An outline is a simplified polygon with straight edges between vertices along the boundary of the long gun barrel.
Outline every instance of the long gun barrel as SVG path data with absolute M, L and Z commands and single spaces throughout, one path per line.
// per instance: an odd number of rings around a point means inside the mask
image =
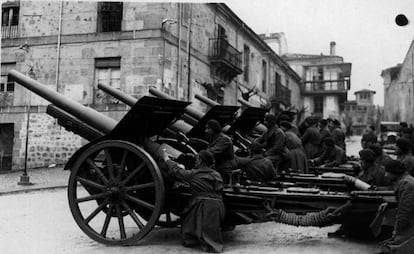
M 119 90 L 103 84 L 98 84 L 98 88 L 111 95 L 122 102 L 131 107 L 135 105 L 138 100 L 132 96 L 125 93 Z M 171 129 L 176 132 L 180 132 L 187 133 L 191 130 L 192 127 L 184 122 L 179 120 L 175 122 L 175 123 L 171 125 Z M 173 101 L 175 99 L 171 97 Z M 169 98 L 164 98 L 167 99 L 171 99 Z
M 213 107 L 220 104 L 204 96 L 202 96 L 198 94 L 196 94 L 195 97 L 197 99 L 209 106 L 212 107 Z M 267 127 L 260 123 L 254 127 L 254 131 L 255 131 L 261 134 L 267 131 Z M 248 103 L 243 101 L 242 103 L 240 99 L 238 101 L 243 105 L 247 107 L 254 107 Z
M 110 118 L 103 114 L 91 108 L 87 107 L 75 102 L 61 94 L 57 92 L 46 87 L 39 82 L 15 70 L 11 70 L 8 74 L 9 78 L 15 81 L 41 97 L 47 100 L 59 108 L 63 110 L 82 121 L 86 123 L 93 128 L 107 135 L 117 124 L 115 120 Z
M 64 127 L 66 130 L 71 131 L 79 135 L 87 140 L 92 141 L 105 135 L 96 129 L 91 127 L 87 124 L 78 119 L 52 104 L 47 106 L 46 113 L 59 120 L 58 121 L 58 124 Z
M 201 101 L 210 107 L 213 107 L 217 105 L 221 105 L 220 104 L 204 96 L 198 95 L 200 94 L 195 94 L 195 98 Z
M 196 109 L 190 106 L 187 106 L 185 110 L 186 114 L 187 114 L 194 119 L 195 119 L 196 122 L 203 117 L 204 114 Z M 161 92 L 153 88 L 150 88 L 149 91 L 151 94 L 159 98 L 175 100 L 175 98 L 171 96 Z M 191 123 L 190 120 L 189 123 Z

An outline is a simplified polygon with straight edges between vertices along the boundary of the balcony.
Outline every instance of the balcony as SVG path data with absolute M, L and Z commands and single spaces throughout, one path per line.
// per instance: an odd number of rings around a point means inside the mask
M 243 73 L 241 66 L 242 53 L 237 50 L 237 49 L 230 45 L 228 41 L 221 38 L 211 38 L 209 41 L 209 59 L 211 64 L 212 72 L 218 77 L 225 81 L 229 82 L 236 76 Z
M 270 97 L 270 100 L 273 105 L 276 104 L 282 104 L 285 106 L 290 106 L 291 104 L 290 97 L 291 99 L 291 93 L 290 89 L 286 87 L 279 83 L 280 84 L 276 84 L 275 90 L 275 94 Z
M 318 80 L 310 81 L 305 81 L 302 90 L 303 94 L 307 95 L 326 94 L 346 94 L 347 92 L 350 88 L 350 80 L 348 79 L 343 79 L 341 80 L 326 80 L 316 81 Z
M 2 26 L 1 29 L 1 38 L 16 38 L 20 35 L 19 34 L 18 26 L 16 25 L 12 26 Z

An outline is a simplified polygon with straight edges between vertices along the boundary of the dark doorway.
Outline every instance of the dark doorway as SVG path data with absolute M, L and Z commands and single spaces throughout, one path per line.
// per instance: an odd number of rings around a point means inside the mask
M 12 169 L 12 159 L 13 151 L 14 129 L 14 124 L 12 123 L 3 123 L 5 124 L 0 124 L 0 171 L 7 171 Z

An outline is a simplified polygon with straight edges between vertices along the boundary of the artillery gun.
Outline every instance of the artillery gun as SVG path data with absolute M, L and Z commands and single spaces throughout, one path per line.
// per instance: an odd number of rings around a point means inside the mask
M 236 147 L 245 152 L 250 144 L 250 140 L 244 137 L 254 132 L 259 133 L 266 131 L 266 127 L 260 123 L 267 110 L 262 108 L 256 108 L 243 101 L 245 108 L 233 121 L 235 107 L 225 107 L 203 96 L 196 94 L 195 97 L 208 105 L 212 109 L 205 114 L 195 109 L 190 105 L 185 108 L 185 112 L 182 116 L 183 121 L 177 121 L 170 126 L 168 132 L 163 134 L 168 136 L 172 135 L 175 139 L 178 133 L 179 140 L 188 140 L 188 144 L 199 151 L 208 144 L 202 140 L 204 129 L 204 125 L 208 120 L 213 118 L 218 119 L 223 123 L 231 123 L 224 127 L 227 133 L 233 134 L 232 137 Z M 370 186 L 357 179 L 353 178 L 351 183 L 346 182 L 340 173 L 353 176 L 355 171 L 351 168 L 341 167 L 318 168 L 313 168 L 315 174 L 303 174 L 291 172 L 285 173 L 278 177 L 278 182 L 259 183 L 270 187 L 274 187 L 280 185 L 279 181 L 292 183 L 296 186 L 305 187 L 318 187 L 326 190 L 349 191 L 354 189 L 367 190 Z M 124 103 L 132 107 L 137 101 L 137 99 L 117 89 L 111 87 L 107 85 L 99 84 L 98 88 Z M 165 99 L 174 100 L 174 98 L 157 90 L 150 88 L 149 92 L 156 97 Z M 230 179 L 238 179 L 237 181 L 245 180 L 241 175 L 241 171 L 233 171 Z M 195 128 L 191 122 L 196 120 Z M 339 173 L 337 174 L 331 174 L 330 172 Z
M 157 151 L 163 147 L 174 157 L 195 150 L 180 143 L 164 143 L 160 135 L 185 112 L 188 102 L 148 97 L 143 97 L 137 101 L 122 119 L 118 122 L 90 108 L 73 101 L 58 93 L 47 88 L 40 83 L 12 69 L 9 73 L 9 78 L 24 86 L 53 104 L 48 112 L 59 118 L 61 124 L 69 127 L 77 134 L 90 138 L 89 143 L 79 149 L 70 159 L 64 168 L 70 171 L 68 190 L 68 199 L 71 212 L 76 222 L 83 232 L 96 241 L 110 245 L 127 245 L 135 243 L 146 236 L 157 225 L 168 227 L 172 214 L 178 214 L 188 202 L 191 195 L 187 186 L 171 184 L 168 178 L 159 167 Z M 275 221 L 294 225 L 313 226 L 323 226 L 341 222 L 343 218 L 364 215 L 374 217 L 380 204 L 389 201 L 390 193 L 368 194 L 364 192 L 353 193 L 330 192 L 306 188 L 269 187 L 246 183 L 240 184 L 231 182 L 225 187 L 223 195 L 227 213 L 225 224 L 235 225 L 265 221 L 271 219 L 261 215 L 281 209 Z M 326 217 L 323 210 L 329 207 L 334 207 L 345 213 L 332 220 Z M 348 209 L 343 209 L 344 204 Z

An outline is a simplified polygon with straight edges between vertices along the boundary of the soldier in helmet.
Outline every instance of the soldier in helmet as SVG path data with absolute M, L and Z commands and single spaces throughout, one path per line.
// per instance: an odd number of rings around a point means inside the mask
M 196 164 L 194 169 L 188 170 L 182 168 L 176 162 L 172 161 L 164 150 L 161 155 L 161 159 L 165 166 L 169 174 L 178 179 L 183 180 L 189 183 L 192 196 L 189 204 L 184 210 L 182 214 L 182 221 L 181 230 L 183 245 L 186 247 L 196 246 L 201 244 L 204 250 L 210 252 L 222 252 L 223 245 L 221 225 L 224 219 L 225 213 L 224 205 L 222 200 L 223 180 L 220 174 L 213 169 L 215 162 L 213 155 L 208 151 L 204 150 L 200 151 L 196 158 Z
M 414 222 L 413 218 L 414 212 L 414 178 L 410 175 L 408 173 L 405 166 L 402 162 L 395 160 L 391 160 L 386 163 L 385 169 L 386 171 L 386 176 L 390 181 L 394 183 L 394 190 L 397 201 L 397 211 L 392 238 L 385 241 L 381 248 L 382 252 L 380 253 L 413 253 L 414 247 Z
M 257 139 L 256 138 L 256 142 L 260 144 L 261 147 L 265 149 L 264 156 L 271 160 L 276 170 L 280 170 L 280 165 L 286 161 L 287 155 L 286 157 L 287 152 L 286 147 L 286 137 L 284 133 L 277 124 L 277 119 L 274 115 L 270 114 L 266 114 L 264 118 L 264 123 L 268 129 L 262 136 Z
M 376 162 L 377 156 L 371 149 L 365 148 L 367 149 L 364 149 L 359 152 L 360 158 L 361 167 L 361 171 L 358 176 L 359 179 L 371 185 L 376 186 L 383 186 L 387 185 L 387 184 L 384 177 L 385 173 L 385 172 L 383 167 L 379 167 L 375 162 Z
M 227 173 L 237 167 L 234 154 L 233 143 L 229 137 L 222 133 L 222 128 L 220 124 L 217 120 L 212 119 L 207 122 L 206 127 L 206 134 L 209 144 L 206 150 L 213 154 L 215 161 L 215 169 L 221 174 L 225 181 L 229 178 Z
M 404 138 L 402 138 L 397 140 L 396 144 L 396 148 L 397 160 L 401 161 L 405 165 L 407 170 L 409 174 L 414 175 L 414 157 L 411 152 L 411 146 L 410 141 Z

